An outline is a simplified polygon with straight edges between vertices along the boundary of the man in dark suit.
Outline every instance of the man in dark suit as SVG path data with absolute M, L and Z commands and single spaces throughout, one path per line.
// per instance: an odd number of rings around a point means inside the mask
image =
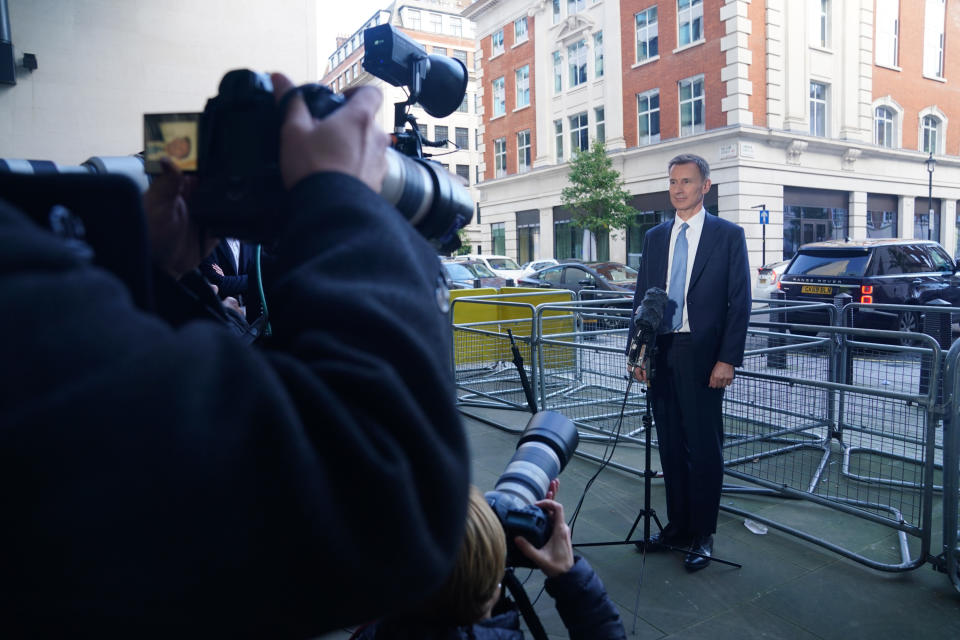
M 723 428 L 722 405 L 724 389 L 734 381 L 734 367 L 741 365 L 750 311 L 749 265 L 743 228 L 704 211 L 703 198 L 710 188 L 709 166 L 702 157 L 684 153 L 669 161 L 669 194 L 677 216 L 651 229 L 645 236 L 634 301 L 634 312 L 649 287 L 665 288 L 668 295 L 651 370 L 639 365 L 631 372 L 638 381 L 649 384 L 647 397 L 653 408 L 666 494 L 668 525 L 645 546 L 649 550 L 676 547 L 690 548 L 683 562 L 690 572 L 709 565 L 717 520 L 723 475 Z
M 231 238 L 224 238 L 200 265 L 200 270 L 210 283 L 217 287 L 217 294 L 221 300 L 231 297 L 235 298 L 245 313 L 246 320 L 251 323 L 259 316 L 261 312 L 255 283 L 249 283 L 248 275 L 254 271 L 256 245 Z

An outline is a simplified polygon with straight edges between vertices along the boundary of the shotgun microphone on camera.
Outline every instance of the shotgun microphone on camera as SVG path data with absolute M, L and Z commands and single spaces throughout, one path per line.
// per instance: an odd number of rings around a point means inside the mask
M 668 299 L 667 293 L 663 289 L 656 287 L 651 287 L 646 292 L 633 317 L 634 328 L 627 356 L 627 365 L 632 370 L 643 363 L 647 352 L 655 340 L 662 320 L 665 306 Z

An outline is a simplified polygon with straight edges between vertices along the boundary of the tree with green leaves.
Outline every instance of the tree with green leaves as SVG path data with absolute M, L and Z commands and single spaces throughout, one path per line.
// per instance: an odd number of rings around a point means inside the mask
M 589 150 L 577 153 L 570 164 L 569 185 L 561 191 L 562 204 L 571 211 L 574 223 L 594 233 L 613 230 L 624 230 L 633 220 L 637 212 L 629 203 L 631 196 L 623 187 L 625 183 L 606 154 L 603 142 L 596 140 Z

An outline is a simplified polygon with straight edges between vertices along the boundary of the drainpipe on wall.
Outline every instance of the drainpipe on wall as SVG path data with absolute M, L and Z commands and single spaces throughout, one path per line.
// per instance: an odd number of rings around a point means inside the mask
M 16 71 L 7 0 L 0 0 L 0 83 L 5 84 L 12 85 L 16 84 Z

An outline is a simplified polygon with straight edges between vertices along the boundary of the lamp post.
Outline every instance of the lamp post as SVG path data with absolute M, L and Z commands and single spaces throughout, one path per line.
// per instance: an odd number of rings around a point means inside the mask
M 925 163 L 928 173 L 928 240 L 931 240 L 931 235 L 932 223 L 934 215 L 934 211 L 932 205 L 932 177 L 935 167 L 936 162 L 933 156 L 933 152 L 931 148 L 929 156 Z

